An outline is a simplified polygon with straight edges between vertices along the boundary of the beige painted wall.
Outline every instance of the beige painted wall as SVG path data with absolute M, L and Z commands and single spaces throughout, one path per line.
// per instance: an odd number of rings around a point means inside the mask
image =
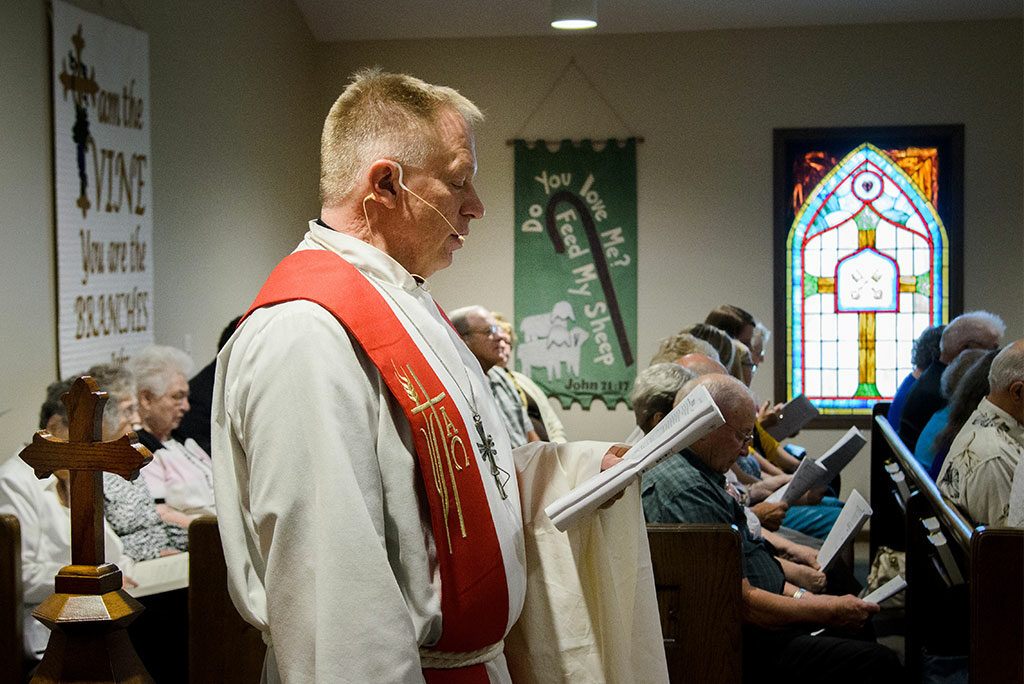
M 318 52 L 323 109 L 349 73 L 363 65 L 378 65 L 456 87 L 482 107 L 489 120 L 476 132 L 480 170 L 477 186 L 488 210 L 449 269 L 432 277 L 433 294 L 448 309 L 474 302 L 512 313 L 513 153 L 504 141 L 513 137 L 573 138 L 639 135 L 646 138 L 638 153 L 640 299 L 638 357 L 643 363 L 653 354 L 659 339 L 700 318 L 721 302 L 737 303 L 772 324 L 772 129 L 778 127 L 889 125 L 964 123 L 966 127 L 965 210 L 965 308 L 990 308 L 1005 317 L 1012 337 L 1024 337 L 1022 158 L 1023 75 L 1021 21 L 784 29 L 617 36 L 583 35 L 549 38 L 436 40 L 334 44 Z M 590 411 L 561 412 L 571 437 L 620 439 L 632 429 L 631 414 L 622 406 L 610 413 L 597 401 Z M 796 441 L 819 455 L 842 431 L 804 431 Z M 866 457 L 851 465 L 843 486 L 867 490 Z M 758 372 L 753 388 L 763 398 L 771 398 L 774 367 L 770 360 Z M 573 69 L 547 99 L 541 99 L 571 58 L 597 87 L 595 93 Z
M 319 122 L 353 70 L 373 63 L 457 87 L 483 107 L 489 119 L 478 132 L 479 188 L 489 210 L 450 269 L 432 278 L 433 293 L 448 309 L 475 301 L 512 313 L 512 152 L 504 140 L 514 136 L 558 138 L 642 135 L 647 141 L 639 147 L 640 298 L 638 358 L 649 359 L 660 339 L 726 301 L 743 305 L 771 323 L 771 130 L 776 127 L 943 123 L 966 124 L 965 307 L 999 311 L 1015 337 L 1024 336 L 1024 209 L 1022 205 L 1022 25 L 1020 21 L 551 38 L 378 42 L 314 45 L 295 7 L 275 0 L 167 3 L 128 0 L 101 5 L 150 34 L 156 337 L 161 342 L 191 348 L 199 366 L 211 358 L 221 326 L 247 304 L 271 266 L 290 249 L 315 211 Z M 33 430 L 43 387 L 56 376 L 47 22 L 42 0 L 16 0 L 0 5 L 3 161 L 0 165 L 0 225 L 4 238 L 0 299 L 6 379 L 0 394 L 0 448 L 10 454 Z M 571 410 L 563 415 L 572 436 L 617 439 L 630 431 L 631 417 L 623 406 L 611 413 L 596 402 L 592 411 Z M 600 97 L 572 73 L 547 100 L 541 97 L 571 57 L 597 85 Z M 839 433 L 807 431 L 797 440 L 817 454 Z M 771 361 L 759 371 L 754 390 L 766 398 L 771 395 Z M 847 480 L 866 491 L 866 479 L 854 464 Z M 75 3 L 96 12 L 100 1 Z
M 246 306 L 274 263 L 294 245 L 304 229 L 295 219 L 315 215 L 318 208 L 316 190 L 320 115 L 309 106 L 314 99 L 313 41 L 303 19 L 293 4 L 270 0 L 219 2 L 80 1 L 74 4 L 147 32 L 150 41 L 151 115 L 155 336 L 158 342 L 191 348 L 198 368 L 212 359 L 221 328 Z M 51 95 L 49 75 L 50 32 L 43 0 L 6 0 L 0 4 L 0 140 L 0 229 L 4 238 L 0 264 L 0 314 L 5 377 L 0 390 L 0 461 L 15 451 L 35 430 L 46 384 L 56 379 L 55 280 Z

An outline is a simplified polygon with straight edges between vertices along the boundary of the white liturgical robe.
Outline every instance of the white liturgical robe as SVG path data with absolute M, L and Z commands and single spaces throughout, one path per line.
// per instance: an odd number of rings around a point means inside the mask
M 293 301 L 254 310 L 219 354 L 212 419 L 216 501 L 232 598 L 244 619 L 259 628 L 270 645 L 263 680 L 294 682 L 423 682 L 420 648 L 435 645 L 442 631 L 440 580 L 429 508 L 408 421 L 373 362 L 330 312 L 308 301 Z M 489 466 L 474 450 L 500 548 L 508 592 L 508 631 L 517 621 L 527 593 L 527 555 L 517 470 L 503 425 L 479 364 L 438 310 L 431 296 L 392 258 L 365 243 L 312 222 L 298 249 L 329 249 L 356 267 L 379 291 L 448 389 L 464 417 L 479 412 L 485 430 L 494 440 L 507 498 L 503 500 Z M 598 472 L 606 444 L 543 447 L 567 474 L 567 481 L 578 482 Z M 486 662 L 490 681 L 511 681 L 499 645 L 496 657 Z M 661 648 L 656 609 L 639 620 L 656 631 L 640 630 Z M 635 590 L 654 601 L 653 581 L 640 580 Z M 529 463 L 538 452 L 536 447 L 515 458 Z M 641 516 L 638 534 L 646 545 Z

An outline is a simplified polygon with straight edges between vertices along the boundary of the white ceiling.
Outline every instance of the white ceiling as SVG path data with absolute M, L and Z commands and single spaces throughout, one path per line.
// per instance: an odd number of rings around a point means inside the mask
M 973 20 L 1023 17 L 1024 3 L 1020 0 L 598 0 L 598 28 L 583 33 L 639 33 L 790 26 Z M 549 0 L 387 0 L 383 2 L 356 2 L 352 0 L 295 0 L 316 40 L 325 41 L 505 36 L 535 36 L 567 33 L 550 28 Z

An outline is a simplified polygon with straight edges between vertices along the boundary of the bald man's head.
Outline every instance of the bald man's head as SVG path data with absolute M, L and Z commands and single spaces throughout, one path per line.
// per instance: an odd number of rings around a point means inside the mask
M 690 448 L 713 470 L 724 474 L 747 449 L 752 440 L 756 417 L 754 397 L 750 391 L 742 382 L 731 376 L 722 374 L 708 374 L 687 382 L 677 396 L 677 403 L 700 385 L 706 388 L 725 419 L 725 424 L 693 443 Z
M 728 370 L 719 361 L 699 353 L 690 353 L 677 360 L 676 363 L 686 368 L 698 377 L 710 374 L 728 374 Z

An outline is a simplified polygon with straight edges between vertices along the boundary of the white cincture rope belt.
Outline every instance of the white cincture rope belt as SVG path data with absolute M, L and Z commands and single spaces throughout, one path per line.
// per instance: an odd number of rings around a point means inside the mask
M 488 662 L 492 660 L 502 653 L 504 648 L 504 641 L 499 642 L 478 650 L 467 652 L 453 652 L 439 651 L 423 647 L 419 649 L 421 664 L 421 668 L 448 669 L 461 668 Z

